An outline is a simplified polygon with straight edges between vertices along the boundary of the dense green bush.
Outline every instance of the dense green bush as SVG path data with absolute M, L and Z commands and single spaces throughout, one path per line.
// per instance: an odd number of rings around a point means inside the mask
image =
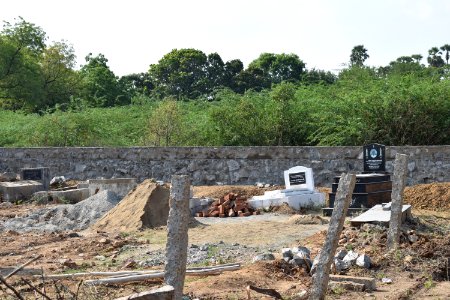
M 227 89 L 215 93 L 214 101 L 205 100 L 168 102 L 153 100 L 144 96 L 136 97 L 133 105 L 108 108 L 89 108 L 82 105 L 74 107 L 73 111 L 63 112 L 59 110 L 41 115 L 0 110 L 0 146 L 138 146 L 142 145 L 179 146 L 208 146 L 307 145 L 360 145 L 371 142 L 377 142 L 389 145 L 417 145 L 450 144 L 450 81 L 444 78 L 421 76 L 415 74 L 380 76 L 374 69 L 355 67 L 344 71 L 334 85 L 321 84 L 305 85 L 284 82 L 261 92 L 249 91 L 239 94 Z

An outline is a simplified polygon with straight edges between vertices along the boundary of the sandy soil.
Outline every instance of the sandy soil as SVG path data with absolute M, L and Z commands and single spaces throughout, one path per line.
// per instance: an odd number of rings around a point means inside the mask
M 450 292 L 450 285 L 445 280 L 445 272 L 438 259 L 450 256 L 450 211 L 438 211 L 428 205 L 424 207 L 435 210 L 413 210 L 417 223 L 414 228 L 421 239 L 415 244 L 405 243 L 398 251 L 387 256 L 382 240 L 372 242 L 367 246 L 375 266 L 368 271 L 352 270 L 351 275 L 366 276 L 378 278 L 378 290 L 372 293 L 360 293 L 344 291 L 328 294 L 329 299 L 447 299 Z M 164 249 L 166 240 L 166 231 L 164 226 L 139 232 L 119 232 L 109 233 L 90 231 L 76 233 L 50 234 L 19 234 L 13 231 L 0 233 L 0 267 L 16 266 L 39 254 L 44 256 L 27 268 L 35 269 L 43 268 L 44 272 L 51 273 L 110 270 L 116 271 L 123 268 L 127 260 L 145 253 L 145 249 Z M 262 251 L 271 249 L 279 259 L 281 248 L 302 245 L 310 247 L 313 258 L 321 248 L 328 224 L 299 224 L 296 220 L 300 216 L 278 212 L 243 218 L 197 218 L 189 230 L 189 243 L 199 244 L 225 242 L 259 247 Z M 253 264 L 249 261 L 245 262 L 241 270 L 205 277 L 187 277 L 185 287 L 185 292 L 201 299 L 247 299 L 246 286 L 249 284 L 264 288 L 273 288 L 282 294 L 285 299 L 294 299 L 294 295 L 310 286 L 310 278 L 303 270 L 286 265 L 280 259 L 274 262 Z M 94 290 L 82 287 L 80 293 L 83 299 L 112 299 L 161 284 L 161 279 L 141 283 L 100 287 Z M 256 194 L 262 194 L 264 190 L 254 187 L 222 187 L 197 187 L 193 189 L 197 196 L 220 197 L 229 192 L 250 196 Z M 0 210 L 0 221 L 25 214 L 38 207 L 31 205 L 22 205 Z M 382 276 L 394 279 L 394 285 L 383 285 L 379 280 Z M 9 280 L 25 293 L 27 289 L 18 283 L 20 277 L 16 276 Z M 63 281 L 65 285 L 75 291 L 79 281 Z M 8 296 L 3 286 L 0 290 L 0 299 L 15 299 Z M 355 247 L 365 247 L 363 237 L 358 238 Z M 252 299 L 263 299 L 259 294 L 251 292 Z M 310 220 L 315 220 L 318 212 L 307 212 L 312 215 Z M 412 256 L 412 262 L 405 263 L 407 256 Z M 35 299 L 33 293 L 29 293 L 29 299 Z

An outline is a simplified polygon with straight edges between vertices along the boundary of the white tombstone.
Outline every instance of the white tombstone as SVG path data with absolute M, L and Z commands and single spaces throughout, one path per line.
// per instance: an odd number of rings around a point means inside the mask
M 284 175 L 285 185 L 287 190 L 302 190 L 314 192 L 314 182 L 312 169 L 307 167 L 299 166 L 294 167 L 284 171 Z

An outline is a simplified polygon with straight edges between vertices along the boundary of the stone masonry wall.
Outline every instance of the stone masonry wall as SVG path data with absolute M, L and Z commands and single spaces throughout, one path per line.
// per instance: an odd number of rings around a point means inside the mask
M 225 184 L 253 184 L 257 182 L 276 184 L 283 184 L 283 171 L 293 166 L 300 165 L 313 168 L 315 184 L 319 186 L 330 186 L 333 177 L 343 172 L 361 172 L 363 167 L 362 147 L 302 147 L 144 147 L 122 148 L 0 148 L 0 172 L 10 171 L 19 172 L 19 168 L 32 167 L 49 167 L 51 176 L 63 175 L 69 178 L 80 179 L 134 177 L 140 182 L 146 178 L 154 178 L 158 180 L 170 181 L 170 176 L 174 174 L 189 174 L 194 185 L 211 185 L 221 182 Z M 450 181 L 450 146 L 401 146 L 386 147 L 386 167 L 388 172 L 392 172 L 392 165 L 396 152 L 408 154 L 408 184 Z

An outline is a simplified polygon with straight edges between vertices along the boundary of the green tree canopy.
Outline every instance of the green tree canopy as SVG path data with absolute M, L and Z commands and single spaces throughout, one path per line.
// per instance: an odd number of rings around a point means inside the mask
M 350 65 L 352 66 L 356 66 L 360 67 L 364 65 L 365 60 L 369 58 L 369 56 L 367 52 L 367 49 L 363 46 L 365 45 L 356 45 L 352 50 L 350 57 Z
M 39 58 L 42 54 L 45 48 L 45 32 L 39 27 L 20 18 L 13 24 L 5 22 L 0 35 L 0 105 L 5 108 L 12 109 L 19 109 L 36 110 L 40 103 L 43 97 L 41 72 L 40 71 Z
M 295 54 L 284 54 L 262 53 L 257 59 L 253 61 L 249 64 L 249 68 L 258 68 L 262 70 L 270 82 L 275 83 L 279 83 L 283 81 L 287 81 L 296 82 L 300 80 L 302 75 L 304 71 L 305 65 L 301 59 Z
M 438 47 L 432 47 L 428 52 L 427 62 L 428 62 L 431 67 L 439 68 L 440 67 L 444 66 L 445 63 L 441 56 L 442 54 Z
M 194 49 L 175 49 L 167 54 L 156 64 L 151 65 L 149 71 L 150 78 L 155 85 L 156 92 L 163 96 L 173 96 L 179 99 L 185 97 L 190 98 L 194 98 L 198 97 L 206 92 L 206 75 L 207 57 L 202 51 Z
M 111 107 L 115 105 L 122 105 L 130 103 L 130 99 L 123 87 L 119 83 L 118 79 L 110 69 L 107 63 L 108 61 L 102 53 L 94 57 L 91 52 L 85 59 L 86 59 L 87 64 L 83 66 L 80 71 L 83 87 L 83 95 L 90 105 L 104 107 Z

